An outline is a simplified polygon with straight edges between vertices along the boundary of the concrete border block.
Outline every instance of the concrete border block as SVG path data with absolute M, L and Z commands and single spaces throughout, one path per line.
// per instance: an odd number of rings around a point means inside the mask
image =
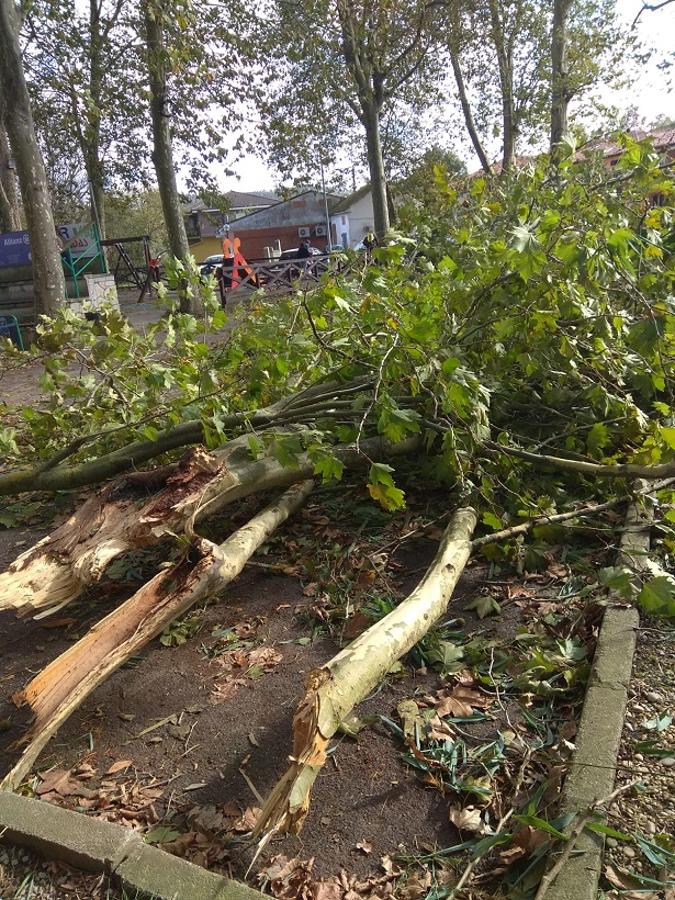
M 628 692 L 640 618 L 637 608 L 610 607 L 605 612 L 595 653 L 576 740 L 576 747 L 564 785 L 562 803 L 562 812 L 579 812 L 594 802 L 610 795 L 614 787 L 617 763 L 628 697 Z M 605 841 L 605 836 L 584 830 L 576 842 L 575 850 L 547 891 L 547 900 L 596 900 Z M 645 498 L 629 503 L 617 559 L 617 565 L 626 565 L 636 571 L 642 569 L 649 553 L 652 512 L 649 501 Z M 639 481 L 635 486 L 640 490 L 646 484 Z M 553 866 L 559 853 L 550 861 Z
M 161 900 L 261 900 L 263 894 L 244 884 L 216 874 L 145 843 L 139 834 L 123 827 L 39 800 L 27 798 L 10 792 L 0 792 L 0 841 L 27 848 L 44 857 L 61 860 L 77 868 L 109 874 L 127 889 Z
M 609 795 L 613 790 L 619 749 L 625 713 L 639 618 L 638 610 L 631 608 L 609 608 L 605 614 L 599 638 L 576 740 L 576 748 L 564 786 L 562 812 L 576 812 Z M 596 900 L 604 846 L 604 836 L 585 830 L 576 841 L 575 850 L 547 892 L 547 900 Z

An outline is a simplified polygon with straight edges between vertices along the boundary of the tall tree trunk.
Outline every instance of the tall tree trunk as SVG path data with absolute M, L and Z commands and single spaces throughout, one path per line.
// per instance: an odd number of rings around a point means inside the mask
M 497 57 L 502 103 L 503 145 L 502 170 L 507 172 L 514 167 L 516 159 L 516 149 L 517 127 L 513 87 L 513 61 L 506 42 L 503 23 L 498 6 L 498 0 L 489 0 L 492 36 Z
M 98 0 L 90 0 L 89 34 L 89 93 L 90 103 L 87 110 L 87 124 L 83 152 L 89 185 L 92 211 L 92 220 L 98 224 L 103 239 L 105 236 L 104 167 L 100 152 L 101 136 L 101 103 L 103 79 L 104 75 L 102 59 L 101 8 Z
M 553 18 L 551 42 L 551 115 L 550 152 L 553 163 L 557 165 L 560 160 L 561 152 L 561 143 L 568 130 L 568 124 L 567 115 L 570 96 L 569 87 L 569 74 L 567 60 L 567 45 L 568 41 L 567 30 L 569 12 L 571 5 L 571 0 L 553 0 Z
M 12 161 L 12 155 L 6 130 L 4 124 L 4 110 L 2 104 L 2 99 L 0 95 L 0 232 L 21 230 L 21 212 L 15 172 Z
M 0 91 L 11 101 L 6 110 L 5 124 L 16 163 L 31 242 L 34 293 L 38 314 L 53 315 L 64 301 L 65 283 L 60 253 L 57 240 L 44 164 L 36 137 L 29 97 L 24 75 L 19 40 L 19 12 L 13 0 L 0 0 Z
M 380 134 L 380 111 L 375 101 L 369 99 L 362 103 L 363 113 L 362 121 L 366 132 L 367 151 L 374 216 L 374 227 L 378 239 L 382 239 L 390 227 L 390 220 L 387 193 L 387 186 Z
M 478 133 L 468 99 L 462 70 L 459 58 L 456 50 L 450 49 L 450 57 L 466 127 L 475 151 L 479 159 L 482 168 L 488 174 L 492 174 L 492 170 Z
M 178 259 L 187 261 L 189 255 L 189 247 L 177 185 L 172 148 L 166 62 L 167 51 L 161 19 L 162 11 L 149 0 L 144 0 L 143 5 L 146 33 L 149 78 L 151 94 L 150 104 L 154 145 L 152 156 L 172 255 Z M 192 300 L 187 291 L 180 291 L 180 304 L 182 312 L 192 312 L 193 306 Z

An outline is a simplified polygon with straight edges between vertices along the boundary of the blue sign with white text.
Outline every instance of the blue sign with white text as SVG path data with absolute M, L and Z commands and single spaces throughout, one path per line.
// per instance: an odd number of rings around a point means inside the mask
M 28 231 L 19 231 L 0 234 L 0 268 L 31 265 L 32 259 L 30 247 L 30 240 Z

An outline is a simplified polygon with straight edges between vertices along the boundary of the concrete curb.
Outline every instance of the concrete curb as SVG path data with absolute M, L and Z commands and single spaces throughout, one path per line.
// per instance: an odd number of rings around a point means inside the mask
M 613 791 L 639 622 L 639 614 L 636 608 L 608 608 L 604 615 L 593 662 L 576 740 L 576 747 L 564 786 L 562 800 L 562 812 L 569 813 L 581 811 L 597 800 L 607 797 Z M 547 900 L 596 900 L 606 836 L 584 830 L 576 842 L 575 849 L 546 894 Z M 646 500 L 643 506 L 637 500 L 628 506 L 616 565 L 626 565 L 635 570 L 641 568 L 638 560 L 646 560 L 650 547 L 651 511 Z
M 135 894 L 166 900 L 261 900 L 262 894 L 246 885 L 215 874 L 145 843 L 137 832 L 38 800 L 31 799 L 9 792 L 0 792 L 0 840 L 29 849 L 44 857 L 61 860 L 78 868 L 94 872 L 107 872 L 118 883 Z

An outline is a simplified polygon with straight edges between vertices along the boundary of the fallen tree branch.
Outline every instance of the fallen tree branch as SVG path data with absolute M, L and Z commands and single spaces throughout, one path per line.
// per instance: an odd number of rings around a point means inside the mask
M 267 540 L 274 530 L 302 505 L 314 486 L 314 481 L 305 481 L 292 487 L 219 545 L 196 537 L 187 556 L 169 570 L 158 574 L 121 606 L 95 625 L 83 638 L 54 660 L 14 698 L 18 705 L 29 704 L 35 716 L 32 726 L 19 743 L 29 742 L 19 760 L 0 785 L 2 789 L 14 790 L 28 773 L 43 747 L 60 726 L 98 685 L 178 616 L 198 602 L 221 591 L 241 572 L 250 556 Z
M 569 511 L 548 516 L 539 516 L 518 524 L 478 538 L 472 541 L 472 552 L 486 545 L 504 540 L 508 540 L 529 531 L 538 526 L 557 524 L 577 518 L 597 515 L 628 502 L 635 497 L 642 496 L 655 492 L 675 483 L 675 478 L 667 478 L 638 490 L 630 494 L 626 494 L 601 504 L 588 504 Z
M 94 435 L 75 439 L 48 461 L 35 467 L 18 469 L 0 474 L 0 496 L 30 491 L 48 491 L 69 490 L 108 480 L 130 469 L 135 468 L 165 453 L 184 447 L 204 442 L 204 429 L 201 420 L 191 420 L 165 430 L 152 440 L 136 441 L 89 461 L 72 466 L 62 466 L 62 462 L 91 440 L 116 432 L 127 426 L 117 426 Z M 340 410 L 345 399 L 368 389 L 372 384 L 372 378 L 362 377 L 346 383 L 334 382 L 316 384 L 262 409 L 230 414 L 222 418 L 221 427 L 225 430 L 245 427 L 249 429 L 267 428 L 278 422 L 282 424 L 292 423 L 297 416 L 330 416 L 332 410 Z
M 652 479 L 675 477 L 675 460 L 670 462 L 652 466 L 635 464 L 626 464 L 608 465 L 580 460 L 575 460 L 535 453 L 514 447 L 501 445 L 494 442 L 486 442 L 485 448 L 492 452 L 497 452 L 523 459 L 540 465 L 544 464 L 557 468 L 567 470 L 594 477 L 626 477 L 633 478 L 638 477 Z
M 111 560 L 130 550 L 155 545 L 171 535 L 187 533 L 190 537 L 196 523 L 215 513 L 226 505 L 253 493 L 287 487 L 295 482 L 314 477 L 314 464 L 307 453 L 299 454 L 294 467 L 284 466 L 274 456 L 252 460 L 243 435 L 211 454 L 199 449 L 187 451 L 180 463 L 150 472 L 124 476 L 89 499 L 66 523 L 20 556 L 0 578 L 0 609 L 11 609 L 22 617 L 51 615 L 78 597 L 87 586 L 98 581 Z M 415 436 L 395 445 L 376 437 L 362 443 L 362 454 L 350 445 L 337 446 L 332 450 L 347 469 L 363 466 L 374 456 L 390 457 L 413 452 L 420 444 Z M 163 489 L 147 500 L 147 490 L 153 485 Z M 145 501 L 139 505 L 139 491 L 146 491 Z
M 348 712 L 378 684 L 392 665 L 421 639 L 444 612 L 453 590 L 470 555 L 470 538 L 476 523 L 476 512 L 469 507 L 456 510 L 445 532 L 435 558 L 421 581 L 409 596 L 390 613 L 372 626 L 325 665 L 309 675 L 306 694 L 296 712 L 293 724 L 294 744 L 290 767 L 271 792 L 256 824 L 254 834 L 260 836 L 265 830 L 298 832 L 308 811 L 312 785 L 325 761 L 329 741 Z

